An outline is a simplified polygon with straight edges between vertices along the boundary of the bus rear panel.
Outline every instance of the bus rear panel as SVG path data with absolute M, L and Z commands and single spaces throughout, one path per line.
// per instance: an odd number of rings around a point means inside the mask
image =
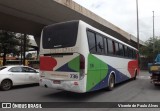
M 67 22 L 59 24 L 55 24 L 44 28 L 42 33 L 41 44 L 40 67 L 41 75 L 40 73 L 41 78 L 40 83 L 41 86 L 49 87 L 53 88 L 66 90 L 76 92 L 84 92 L 86 91 L 84 86 L 85 86 L 84 78 L 85 74 L 85 59 L 83 55 L 79 50 L 80 50 L 79 43 L 77 37 L 78 33 L 79 21 L 75 21 L 73 22 Z

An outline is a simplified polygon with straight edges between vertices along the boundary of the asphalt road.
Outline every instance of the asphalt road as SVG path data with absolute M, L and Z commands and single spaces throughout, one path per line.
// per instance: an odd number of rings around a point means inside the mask
M 42 87 L 35 85 L 28 85 L 15 87 L 12 89 L 8 91 L 0 91 L 0 102 L 160 102 L 160 87 L 156 87 L 152 84 L 150 82 L 149 73 L 145 71 L 141 71 L 139 76 L 138 76 L 137 80 L 133 80 L 117 85 L 113 91 L 109 91 L 103 90 L 82 94 L 79 94 L 70 92 L 52 89 Z M 114 109 L 117 110 L 122 111 L 125 109 Z M 149 111 L 152 109 L 145 109 L 145 111 Z M 138 110 L 140 111 L 144 109 L 135 109 Z M 82 109 L 74 109 L 78 111 Z M 109 109 L 106 111 L 111 110 L 115 110 L 113 109 Z M 100 109 L 105 111 L 107 110 L 105 109 Z M 90 110 L 88 109 L 83 109 L 86 110 Z M 93 110 L 97 110 L 99 109 L 95 109 Z M 130 109 L 130 110 L 134 110 L 134 109 Z M 157 109 L 153 109 L 153 111 L 155 110 Z

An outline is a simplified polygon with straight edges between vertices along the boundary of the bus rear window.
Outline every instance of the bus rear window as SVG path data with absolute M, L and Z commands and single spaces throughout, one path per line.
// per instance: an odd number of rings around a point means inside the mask
M 42 44 L 44 49 L 49 49 L 60 48 L 71 47 L 75 46 L 77 38 L 78 27 L 79 21 L 73 21 L 71 22 L 67 22 L 55 24 L 45 27 L 43 31 L 42 40 Z

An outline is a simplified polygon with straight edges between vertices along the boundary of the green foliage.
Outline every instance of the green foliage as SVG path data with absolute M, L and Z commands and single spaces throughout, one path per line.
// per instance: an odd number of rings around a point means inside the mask
M 1 29 L 0 34 L 0 50 L 1 48 L 0 53 L 5 53 L 3 52 L 8 53 L 14 53 L 12 52 L 16 53 L 18 51 L 17 47 L 19 43 L 20 45 L 19 40 L 16 39 L 16 33 L 13 32 L 3 31 Z
M 152 37 L 150 38 L 145 42 L 145 46 L 142 46 L 140 49 L 140 54 L 146 57 L 147 58 L 154 59 L 159 52 L 160 54 L 160 37 L 156 37 L 153 39 Z
M 20 51 L 20 47 L 22 47 L 22 52 L 23 50 L 24 38 L 24 34 L 17 33 L 1 30 L 0 31 L 0 53 L 4 53 L 4 51 L 5 49 L 6 53 L 13 53 L 15 55 L 19 55 Z M 28 50 L 30 45 L 29 41 L 29 37 L 27 34 L 26 41 L 26 50 Z
M 12 53 L 14 55 L 19 55 L 22 50 L 23 52 L 23 46 L 24 42 L 23 38 L 24 40 L 24 34 L 20 34 L 12 32 L 1 30 L 0 31 L 0 54 L 3 53 L 3 65 L 5 65 L 6 59 L 6 54 L 8 54 Z M 28 46 L 30 45 L 29 42 L 29 38 L 27 35 L 26 42 L 26 50 L 28 50 Z

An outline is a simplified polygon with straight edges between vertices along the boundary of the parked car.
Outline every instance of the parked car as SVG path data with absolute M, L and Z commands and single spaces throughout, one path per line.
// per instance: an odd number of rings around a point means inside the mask
M 0 67 L 0 88 L 3 90 L 8 90 L 12 88 L 12 86 L 18 85 L 31 84 L 35 83 L 39 83 L 39 71 L 30 67 L 21 65 L 9 65 L 11 66 L 6 66 Z

